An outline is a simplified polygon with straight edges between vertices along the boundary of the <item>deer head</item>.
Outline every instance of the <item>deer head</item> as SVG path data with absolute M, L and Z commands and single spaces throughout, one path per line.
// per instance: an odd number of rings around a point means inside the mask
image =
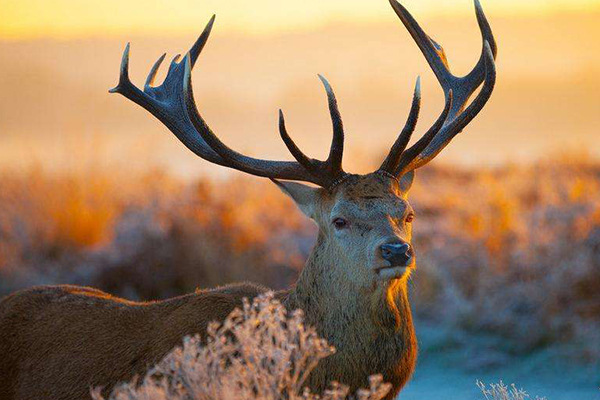
M 214 23 L 214 15 L 194 45 L 180 62 L 178 56 L 171 62 L 165 82 L 158 86 L 153 86 L 155 76 L 166 55 L 161 56 L 151 69 L 142 91 L 132 84 L 128 77 L 129 43 L 123 54 L 119 83 L 111 92 L 119 93 L 148 110 L 174 133 L 190 150 L 207 161 L 254 175 L 269 178 L 296 202 L 300 209 L 319 225 L 320 257 L 325 253 L 332 262 L 328 273 L 333 281 L 342 281 L 355 287 L 366 287 L 378 281 L 388 281 L 406 276 L 415 261 L 415 253 L 411 241 L 411 230 L 414 214 L 406 197 L 414 178 L 414 171 L 431 161 L 479 113 L 490 98 L 495 82 L 495 65 L 496 45 L 490 28 L 478 0 L 475 0 L 476 13 L 483 40 L 483 47 L 480 59 L 471 72 L 463 77 L 454 76 L 450 71 L 443 48 L 427 35 L 405 8 L 395 0 L 390 0 L 393 8 L 421 50 L 437 78 L 445 94 L 445 106 L 436 122 L 411 147 L 407 147 L 416 126 L 421 102 L 420 82 L 417 78 L 411 109 L 406 124 L 378 170 L 367 175 L 356 175 L 345 172 L 341 166 L 344 144 L 344 130 L 333 89 L 325 78 L 319 76 L 326 90 L 333 127 L 333 137 L 328 158 L 324 161 L 310 158 L 299 149 L 287 132 L 283 114 L 280 110 L 279 134 L 296 161 L 272 161 L 246 156 L 228 147 L 213 132 L 197 110 L 191 84 L 191 71 L 206 43 Z M 482 85 L 481 89 L 473 101 L 469 102 L 470 97 Z M 300 181 L 312 183 L 315 187 L 287 181 Z

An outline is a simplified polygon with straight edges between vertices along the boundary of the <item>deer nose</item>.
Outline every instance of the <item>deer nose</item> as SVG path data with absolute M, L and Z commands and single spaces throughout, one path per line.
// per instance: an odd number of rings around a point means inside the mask
M 390 262 L 392 266 L 406 266 L 412 257 L 412 251 L 411 247 L 408 243 L 400 242 L 396 242 L 392 243 L 385 244 L 380 247 L 381 253 L 382 258 Z

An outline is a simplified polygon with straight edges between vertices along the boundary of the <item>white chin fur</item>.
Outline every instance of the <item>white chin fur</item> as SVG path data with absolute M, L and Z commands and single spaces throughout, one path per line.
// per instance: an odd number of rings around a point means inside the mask
M 404 276 L 407 272 L 409 268 L 407 265 L 403 267 L 385 268 L 378 271 L 377 275 L 379 280 L 387 280 L 400 278 Z

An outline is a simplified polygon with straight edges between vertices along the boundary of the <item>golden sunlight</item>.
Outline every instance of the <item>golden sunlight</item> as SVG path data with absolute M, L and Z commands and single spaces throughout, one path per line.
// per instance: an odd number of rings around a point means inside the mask
M 325 2 L 318 0 L 293 1 L 259 0 L 250 2 L 241 0 L 156 0 L 152 1 L 138 0 L 121 1 L 117 0 L 92 1 L 87 0 L 0 0 L 0 38 L 11 38 L 101 36 L 138 33 L 143 34 L 153 33 L 170 34 L 196 31 L 213 12 L 219 15 L 219 28 L 228 31 L 242 31 L 246 33 L 264 33 L 308 29 L 334 22 L 346 21 L 361 22 L 383 21 L 393 17 L 389 13 L 387 1 L 343 0 L 329 0 Z M 600 9 L 600 0 L 529 0 L 525 2 L 517 0 L 485 0 L 483 4 L 486 10 L 496 15 L 530 14 L 535 15 L 569 11 L 588 11 Z M 469 0 L 436 1 L 432 0 L 404 0 L 404 4 L 419 15 L 462 14 L 471 12 L 472 5 Z

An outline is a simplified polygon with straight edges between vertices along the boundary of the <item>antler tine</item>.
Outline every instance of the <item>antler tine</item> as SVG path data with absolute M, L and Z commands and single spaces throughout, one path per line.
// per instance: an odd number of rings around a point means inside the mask
M 450 73 L 446 55 L 444 50 L 441 46 L 425 33 L 418 23 L 405 7 L 396 0 L 389 0 L 392 7 L 407 29 L 421 50 L 437 78 L 445 89 L 455 77 Z
M 151 69 L 148 75 L 145 83 L 144 88 L 147 91 L 149 87 L 151 87 L 154 83 L 156 75 L 160 67 L 166 56 L 166 53 L 163 53 L 151 68 Z
M 445 93 L 446 103 L 445 109 L 441 116 L 423 138 L 403 155 L 396 169 L 398 174 L 405 173 L 420 167 L 432 160 L 451 140 L 455 136 L 463 130 L 481 110 L 489 99 L 493 90 L 496 78 L 494 61 L 497 51 L 496 43 L 490 26 L 479 1 L 475 0 L 475 10 L 483 41 L 482 52 L 481 56 L 475 67 L 464 77 L 458 77 L 452 74 L 443 48 L 426 34 L 409 12 L 395 0 L 390 0 L 391 5 L 421 50 L 437 78 Z M 483 88 L 474 101 L 467 105 L 472 94 L 483 84 Z
M 140 90 L 131 83 L 129 76 L 129 63 L 130 47 L 130 43 L 128 42 L 123 52 L 120 66 L 119 81 L 117 85 L 113 88 L 109 90 L 109 93 L 121 93 L 125 95 L 128 94 L 136 94 L 136 88 L 138 92 Z
M 333 134 L 332 141 L 328 158 L 326 162 L 331 174 L 335 176 L 341 173 L 343 173 L 342 164 L 344 145 L 344 132 L 343 125 L 334 91 L 326 78 L 319 74 L 318 76 L 322 83 L 326 91 L 328 99 L 328 105 L 333 126 Z
M 448 99 L 445 104 L 445 108 L 436 121 L 426 133 L 412 146 L 402 153 L 401 157 L 394 171 L 389 171 L 396 176 L 402 176 L 407 172 L 406 168 L 427 146 L 431 142 L 442 127 L 445 122 L 452 107 L 453 101 L 453 93 L 451 89 L 448 94 Z
M 308 157 L 302 152 L 291 138 L 288 133 L 285 125 L 285 121 L 283 112 L 280 108 L 279 113 L 279 129 L 281 137 L 284 143 L 290 152 L 299 163 L 303 166 L 309 171 L 314 174 L 318 174 L 319 173 L 318 169 L 315 165 L 316 160 L 313 160 Z
M 192 47 L 189 52 L 191 60 L 191 68 L 193 68 L 209 37 L 213 27 L 217 15 L 213 15 L 206 26 L 204 30 Z
M 378 170 L 393 174 L 396 169 L 401 156 L 408 144 L 417 124 L 420 110 L 421 100 L 421 92 L 420 77 L 418 77 L 415 87 L 412 104 L 406 124 L 391 149 L 390 152 Z
M 497 55 L 497 45 L 490 25 L 484 13 L 483 9 L 479 0 L 474 0 L 477 20 L 482 36 L 482 52 L 479 60 L 476 66 L 469 74 L 461 79 L 465 82 L 480 82 L 483 78 L 485 58 L 485 42 L 488 41 L 494 60 Z

